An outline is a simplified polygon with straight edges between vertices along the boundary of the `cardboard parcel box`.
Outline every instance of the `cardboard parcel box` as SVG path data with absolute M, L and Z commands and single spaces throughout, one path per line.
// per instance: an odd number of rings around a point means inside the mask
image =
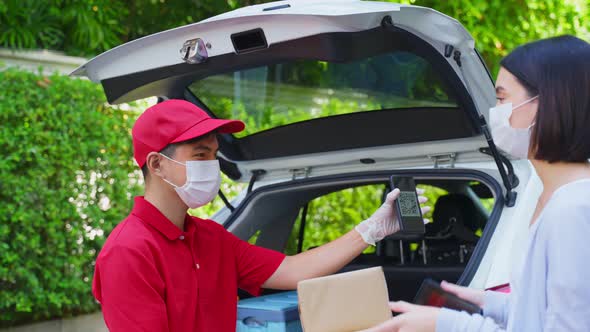
M 376 267 L 307 280 L 299 282 L 298 289 L 299 306 L 301 323 L 305 332 L 348 332 L 361 330 L 375 326 L 391 318 L 392 314 L 388 305 L 388 295 L 387 286 L 382 268 Z

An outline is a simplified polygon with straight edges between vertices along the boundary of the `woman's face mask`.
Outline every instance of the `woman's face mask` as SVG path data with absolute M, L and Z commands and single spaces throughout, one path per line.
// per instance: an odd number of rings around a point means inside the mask
M 500 149 L 514 157 L 521 159 L 527 159 L 530 145 L 530 135 L 532 124 L 526 128 L 513 128 L 510 124 L 510 119 L 512 112 L 538 98 L 538 96 L 535 96 L 513 107 L 511 103 L 505 103 L 497 106 L 490 109 L 490 126 L 493 138 L 495 143 Z
M 220 187 L 221 181 L 219 161 L 217 160 L 188 161 L 184 163 L 179 162 L 167 156 L 160 154 L 167 159 L 186 167 L 186 183 L 181 186 L 176 185 L 166 179 L 162 179 L 175 188 L 175 190 L 183 202 L 190 208 L 197 208 L 205 205 L 212 201 L 218 193 Z

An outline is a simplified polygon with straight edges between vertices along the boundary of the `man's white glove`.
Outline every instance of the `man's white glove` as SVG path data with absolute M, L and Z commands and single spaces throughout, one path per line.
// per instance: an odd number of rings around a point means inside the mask
M 400 190 L 396 188 L 387 195 L 385 201 L 382 206 L 373 213 L 373 215 L 356 226 L 355 229 L 367 244 L 373 245 L 387 236 L 399 231 L 400 228 L 395 206 L 394 202 L 399 196 Z M 419 203 L 421 204 L 426 202 L 427 198 L 423 196 L 419 196 Z M 430 209 L 430 207 L 422 207 L 421 209 L 423 214 L 427 213 Z M 422 189 L 416 189 L 418 195 L 422 195 L 425 191 Z M 425 219 L 424 222 L 426 223 L 429 221 Z

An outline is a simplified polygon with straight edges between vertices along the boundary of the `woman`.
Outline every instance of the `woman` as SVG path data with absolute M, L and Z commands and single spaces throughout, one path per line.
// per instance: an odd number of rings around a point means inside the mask
M 497 146 L 515 157 L 529 159 L 543 183 L 543 190 L 530 223 L 526 257 L 514 270 L 511 277 L 511 295 L 470 289 L 443 282 L 441 287 L 483 308 L 483 315 L 470 315 L 463 312 L 398 302 L 390 304 L 393 311 L 403 313 L 369 331 L 373 332 L 414 331 L 590 331 L 590 269 L 586 260 L 590 257 L 590 144 L 590 44 L 572 36 L 563 36 L 526 44 L 516 49 L 502 61 L 496 84 L 497 104 L 490 112 L 490 126 Z

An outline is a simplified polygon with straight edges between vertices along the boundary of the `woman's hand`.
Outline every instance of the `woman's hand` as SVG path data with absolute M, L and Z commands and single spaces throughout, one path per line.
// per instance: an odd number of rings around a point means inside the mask
M 401 301 L 389 303 L 392 311 L 401 313 L 401 314 L 375 327 L 362 331 L 363 332 L 434 332 L 436 329 L 436 323 L 440 309 L 435 307 L 416 305 Z
M 392 311 L 401 313 L 401 314 L 375 327 L 361 331 L 364 332 L 408 332 L 412 331 L 421 332 L 434 332 L 436 329 L 436 323 L 440 309 L 436 307 L 416 305 L 401 301 L 389 303 Z M 461 298 L 482 307 L 484 303 L 484 291 L 468 288 L 443 281 L 440 286 L 445 290 L 456 295 Z
M 449 292 L 454 294 L 460 298 L 475 304 L 479 306 L 479 307 L 483 309 L 484 301 L 484 297 L 485 291 L 481 290 L 473 289 L 466 287 L 461 286 L 443 281 L 440 286 L 445 290 Z

